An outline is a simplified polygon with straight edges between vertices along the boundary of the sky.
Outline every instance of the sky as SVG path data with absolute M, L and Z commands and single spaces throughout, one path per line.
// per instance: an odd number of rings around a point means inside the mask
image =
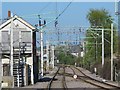
M 45 1 L 41 0 L 0 0 L 3 2 L 56 2 L 56 0 L 43 0 Z M 72 0 L 74 2 L 109 2 L 120 1 L 120 0 Z M 57 0 L 57 2 L 69 2 L 70 0 Z
M 6 18 L 7 16 L 7 11 L 9 10 L 13 13 L 18 15 L 18 16 L 22 17 L 33 25 L 34 25 L 38 22 L 38 18 L 37 16 L 38 14 L 42 15 L 43 20 L 45 18 L 50 18 L 46 21 L 48 22 L 53 20 L 56 16 L 56 11 L 59 13 L 61 13 L 63 9 L 67 6 L 69 2 L 58 2 L 57 4 L 57 11 L 56 9 L 56 2 L 31 2 L 33 3 L 29 2 L 3 2 L 2 5 L 2 14 L 3 18 Z M 92 9 L 103 9 L 103 8 L 109 11 L 112 16 L 115 17 L 115 6 L 114 2 L 73 2 L 68 8 L 60 17 L 58 20 L 59 22 L 59 26 L 69 26 L 73 25 L 78 26 L 88 26 L 89 24 L 88 19 L 87 21 L 86 16 L 89 10 Z M 44 12 L 44 16 L 43 14 Z
M 57 15 L 63 11 L 65 7 L 70 3 L 68 2 L 37 2 L 3 2 L 2 5 L 2 18 L 4 19 L 6 18 L 8 14 L 7 13 L 9 9 L 12 13 L 17 15 L 21 17 L 34 26 L 34 25 L 38 23 L 38 16 L 39 14 L 44 21 L 44 19 L 48 22 L 46 23 L 53 21 Z M 70 26 L 68 27 L 78 26 L 80 27 L 85 26 L 89 27 L 89 22 L 86 17 L 90 9 L 104 9 L 108 10 L 111 16 L 116 19 L 115 12 L 115 3 L 113 2 L 72 2 L 70 6 L 67 9 L 58 19 L 58 26 L 61 27 L 65 27 Z M 52 23 L 47 25 L 47 26 L 54 27 L 54 22 Z M 39 36 L 38 34 L 38 38 L 39 40 Z M 63 38 L 65 38 L 64 36 Z

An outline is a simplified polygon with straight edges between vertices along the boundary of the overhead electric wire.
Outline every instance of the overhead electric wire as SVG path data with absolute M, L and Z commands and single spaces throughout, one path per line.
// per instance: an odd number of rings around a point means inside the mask
M 52 2 L 48 2 L 40 11 L 41 12 L 47 8 L 50 4 Z
M 31 15 L 22 15 L 19 17 L 23 17 L 26 18 L 24 17 L 36 16 L 38 17 L 39 14 L 29 14 Z M 55 13 L 53 10 L 53 12 L 41 13 L 40 14 L 40 15 L 44 15 L 53 14 Z
M 64 8 L 64 10 L 56 17 L 55 20 L 53 20 L 54 21 L 57 20 L 68 8 L 71 5 L 72 1 L 71 2 L 69 2 L 69 4 Z M 24 15 L 20 17 L 28 17 L 28 16 L 38 16 L 38 14 Z M 49 12 L 49 13 L 41 13 L 43 16 L 44 14 L 50 14 L 50 13 L 53 13 L 53 12 Z M 45 7 L 44 6 L 42 10 L 46 8 L 46 6 L 48 6 L 49 3 L 45 6 Z M 55 12 L 54 12 L 55 13 Z
M 41 30 L 46 27 L 43 27 L 53 22 L 54 21 L 55 21 L 66 11 L 71 4 L 73 0 L 70 2 L 69 3 L 59 15 L 53 20 L 49 22 L 45 25 L 44 24 L 42 29 L 41 27 Z
M 58 14 L 58 5 L 57 0 L 56 1 L 55 7 L 56 13 L 56 18 Z
M 58 26 L 58 19 L 55 20 L 55 31 L 56 29 L 58 36 L 57 34 L 58 38 L 58 46 L 59 44 L 60 36 Z M 57 3 L 58 5 L 57 1 L 58 0 L 56 0 L 55 7 L 56 13 L 56 17 L 57 19 L 58 13 L 58 7 Z
M 57 19 L 67 10 L 70 5 L 71 5 L 72 1 L 65 7 L 67 8 L 63 8 L 65 9 L 55 18 Z
M 43 30 L 41 29 L 45 28 L 45 26 L 55 21 L 66 11 L 71 4 L 73 0 L 70 2 L 69 3 L 63 10 L 59 15 L 58 13 L 58 15 L 55 19 L 48 22 L 47 23 L 46 25 L 43 25 L 43 28 L 40 29 Z M 37 18 L 39 14 L 32 14 L 30 15 L 24 15 L 20 16 L 20 18 L 22 17 L 26 18 L 25 17 L 29 18 L 28 17 L 33 16 L 37 16 Z M 49 12 L 47 13 L 43 13 L 39 15 L 42 15 L 49 14 L 53 13 L 53 12 Z M 44 5 L 46 6 L 42 8 L 42 10 L 46 8 L 47 8 L 47 7 L 49 3 L 46 5 Z M 56 6 L 57 8 L 57 5 Z M 54 13 L 55 13 L 56 12 L 54 12 Z M 31 17 L 31 18 L 32 18 L 33 17 Z

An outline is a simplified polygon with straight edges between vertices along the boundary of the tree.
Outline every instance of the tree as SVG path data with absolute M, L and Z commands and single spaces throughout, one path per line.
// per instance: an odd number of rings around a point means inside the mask
M 70 54 L 72 53 L 68 52 L 67 51 L 66 47 L 61 47 L 63 46 L 55 48 L 59 51 L 57 51 L 55 52 L 55 56 L 56 55 L 58 60 L 59 60 L 61 64 L 65 64 L 74 65 L 75 63 L 76 57 Z
M 100 26 L 98 27 L 102 26 L 104 28 L 110 28 L 110 24 L 111 25 L 113 19 L 112 18 L 108 11 L 104 9 L 99 9 L 101 10 L 97 9 L 90 9 L 90 10 L 87 15 L 87 19 L 88 19 L 91 26 L 96 26 L 94 27 Z
M 102 48 L 101 41 L 102 43 L 101 31 L 97 30 L 91 29 L 88 29 L 86 33 L 86 37 L 93 37 L 91 38 L 87 38 L 86 41 L 87 42 L 86 46 L 87 52 L 85 56 L 85 62 L 92 62 L 91 64 L 93 65 L 98 62 L 100 62 L 102 54 Z M 107 10 L 103 9 L 90 9 L 90 10 L 87 15 L 88 16 L 86 16 L 90 24 L 90 28 L 92 27 L 97 28 L 111 29 L 111 24 L 113 21 L 112 17 Z M 105 47 L 104 45 L 105 49 L 104 51 L 105 55 L 105 58 L 110 57 L 111 53 L 110 52 L 111 48 L 109 47 L 111 46 L 110 43 L 107 42 L 108 41 L 110 42 L 111 40 L 111 31 L 109 30 L 105 31 L 104 32 L 104 36 L 105 38 L 104 43 Z M 115 40 L 117 37 L 116 31 L 115 33 L 114 31 L 114 49 L 115 47 L 116 49 L 116 45 L 115 45 L 117 41 Z M 115 30 L 115 26 L 114 29 Z M 115 49 L 114 50 L 115 53 Z

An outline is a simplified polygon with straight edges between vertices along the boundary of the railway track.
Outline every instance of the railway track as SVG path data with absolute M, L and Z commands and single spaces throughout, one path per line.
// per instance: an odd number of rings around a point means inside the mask
M 49 83 L 47 87 L 48 90 L 51 90 L 51 87 L 53 82 L 59 71 L 61 67 L 59 66 L 58 70 L 56 72 L 53 77 Z
M 67 87 L 65 76 L 65 67 L 63 67 L 63 77 L 62 82 L 64 89 L 65 90 L 69 89 Z
M 53 82 L 55 79 L 55 78 L 58 74 L 60 70 L 60 68 L 63 68 L 63 71 L 61 75 L 62 75 L 62 81 L 61 81 L 63 89 L 66 90 L 67 90 L 67 87 L 65 77 L 65 68 L 62 64 L 62 66 L 60 66 L 56 72 L 53 77 L 49 83 L 47 87 L 47 90 L 51 90 Z
M 77 75 L 77 79 L 79 79 L 85 82 L 95 86 L 101 88 L 105 90 L 112 90 L 110 89 L 115 90 L 120 90 L 120 87 L 106 83 L 92 78 L 84 73 L 79 69 L 78 68 L 73 66 L 69 66 L 69 69 L 70 67 L 73 72 L 73 73 L 66 73 L 67 76 L 73 77 L 73 74 L 76 75 Z M 83 75 L 79 75 L 78 72 L 82 74 Z M 77 69 L 78 71 L 79 72 L 76 71 Z M 76 70 L 75 71 L 75 69 L 76 69 Z M 77 72 L 77 73 L 76 74 L 76 72 Z
M 61 81 L 62 85 L 62 89 L 66 90 L 70 89 L 67 87 L 67 84 L 66 77 L 72 77 L 72 79 L 74 75 L 77 75 L 77 79 L 76 79 L 79 83 L 79 80 L 93 86 L 99 88 L 101 90 L 101 89 L 104 90 L 120 90 L 120 87 L 110 84 L 109 84 L 105 82 L 103 82 L 99 80 L 97 80 L 85 74 L 83 71 L 76 67 L 72 66 L 60 66 L 57 71 L 54 75 L 50 82 L 49 83 L 47 89 L 50 90 L 51 90 L 52 86 L 52 84 L 55 78 L 58 74 L 62 76 L 62 80 Z M 71 69 L 73 71 L 70 73 L 66 72 L 66 67 Z M 60 67 L 62 70 L 62 72 L 60 72 Z

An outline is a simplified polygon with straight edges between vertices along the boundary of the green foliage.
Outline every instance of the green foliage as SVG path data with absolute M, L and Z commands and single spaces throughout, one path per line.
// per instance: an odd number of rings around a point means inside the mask
M 101 10 L 97 9 L 90 9 L 90 10 L 87 15 L 87 19 L 88 19 L 92 27 L 93 26 L 101 26 L 105 28 L 106 28 L 110 27 L 110 23 L 111 24 L 113 19 L 112 18 L 108 11 L 104 9 L 99 9 Z
M 60 61 L 60 63 L 65 64 L 67 64 L 74 65 L 75 61 L 75 57 L 68 53 L 64 52 L 60 52 L 58 56 L 57 56 Z
M 76 57 L 72 55 L 71 54 L 69 51 L 69 50 L 70 49 L 65 46 L 60 46 L 56 47 L 55 55 L 61 64 L 65 64 L 74 65 L 76 60 Z
M 86 50 L 86 54 L 84 58 L 84 64 L 88 66 L 88 64 L 93 65 L 97 62 L 100 62 L 101 61 L 102 51 L 102 34 L 101 30 L 97 30 L 89 28 L 86 33 L 86 37 L 94 37 L 92 38 L 87 38 L 86 41 L 86 46 L 85 44 Z M 111 24 L 113 21 L 112 17 L 111 16 L 107 10 L 103 9 L 92 9 L 88 12 L 87 17 L 88 21 L 89 20 L 91 27 L 98 28 L 111 29 Z M 110 57 L 111 53 L 111 43 L 110 45 L 111 39 L 111 30 L 105 30 L 104 33 L 104 46 L 105 44 L 104 49 L 105 58 Z M 117 49 L 117 34 L 115 30 L 116 30 L 115 25 L 114 28 L 114 38 L 113 36 L 114 40 L 114 53 L 116 53 Z

